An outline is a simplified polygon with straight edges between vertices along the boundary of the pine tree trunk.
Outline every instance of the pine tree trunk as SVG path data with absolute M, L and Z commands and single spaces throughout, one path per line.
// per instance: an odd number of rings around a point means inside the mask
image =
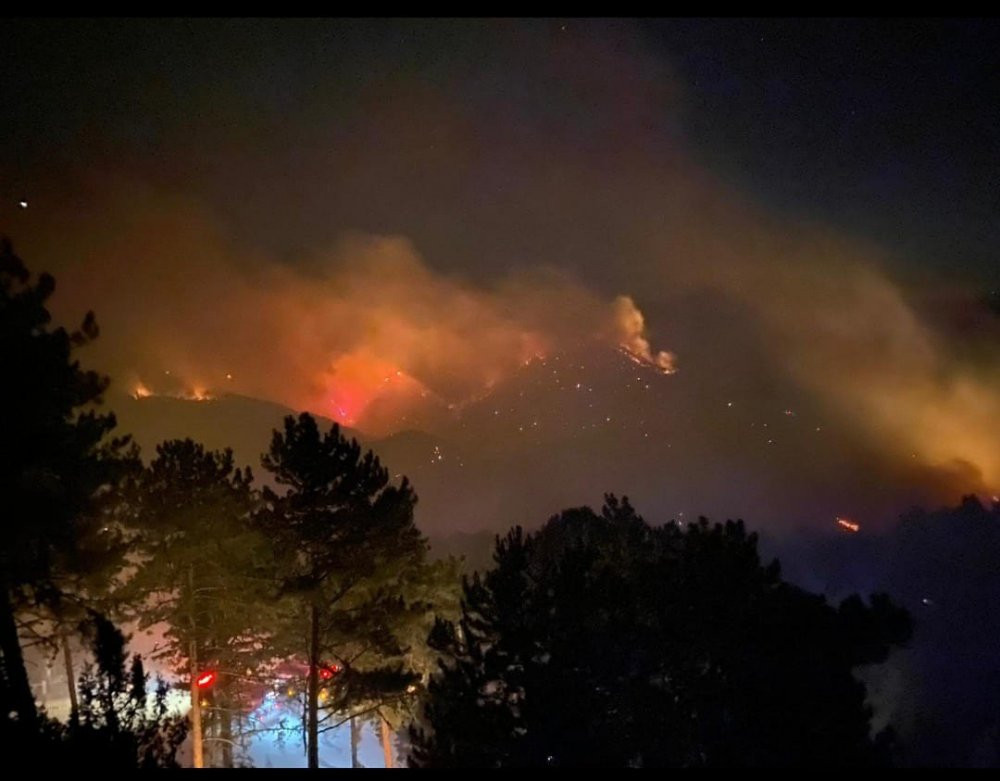
M 391 729 L 389 724 L 385 718 L 380 718 L 380 727 L 381 739 L 384 756 L 384 764 L 385 768 L 390 768 L 394 767 L 393 750 L 391 738 Z
M 319 768 L 318 749 L 318 723 L 319 657 L 319 614 L 317 604 L 311 604 L 311 611 L 309 667 L 307 692 L 308 708 L 307 714 L 308 742 L 308 768 Z
M 203 765 L 210 768 L 215 767 L 218 754 L 218 731 L 217 714 L 208 699 L 206 692 L 202 692 L 201 709 L 203 755 Z
M 360 731 L 358 727 L 356 716 L 351 716 L 349 721 L 350 725 L 351 768 L 357 768 L 362 767 L 358 757 L 358 748 L 360 741 Z
M 193 768 L 204 768 L 203 741 L 200 694 L 198 684 L 198 658 L 197 639 L 195 635 L 196 624 L 193 607 L 195 590 L 194 573 L 194 567 L 190 565 L 188 574 L 192 612 L 191 618 L 192 636 L 189 648 L 191 712 L 192 760 Z
M 220 720 L 219 724 L 221 756 L 221 765 L 225 768 L 233 768 L 233 750 L 232 740 L 233 736 L 232 727 L 232 707 L 231 698 L 220 690 L 220 708 L 218 714 Z
M 190 643 L 189 659 L 190 663 L 191 726 L 193 767 L 198 768 L 204 768 L 203 741 L 200 694 L 198 684 L 197 640 L 192 639 Z
M 75 674 L 72 655 L 69 643 L 68 634 L 64 633 L 61 636 L 61 642 L 63 654 L 67 685 L 71 708 L 71 713 L 70 717 L 71 723 L 76 723 L 78 716 L 78 703 Z
M 241 700 L 240 708 L 238 709 L 236 722 L 237 728 L 237 739 L 239 742 L 241 748 L 246 749 L 246 741 L 244 733 L 244 725 L 245 721 L 244 716 L 244 704 Z
M 20 722 L 31 730 L 37 725 L 38 715 L 18 636 L 17 627 L 9 590 L 6 583 L 0 582 L 0 650 L 3 654 L 6 682 L 9 687 L 13 707 L 16 711 Z

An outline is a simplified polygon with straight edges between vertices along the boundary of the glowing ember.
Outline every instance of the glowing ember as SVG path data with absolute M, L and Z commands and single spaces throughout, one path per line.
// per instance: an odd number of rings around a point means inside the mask
M 860 531 L 860 525 L 847 519 L 838 517 L 835 522 L 842 528 L 851 533 L 856 533 Z

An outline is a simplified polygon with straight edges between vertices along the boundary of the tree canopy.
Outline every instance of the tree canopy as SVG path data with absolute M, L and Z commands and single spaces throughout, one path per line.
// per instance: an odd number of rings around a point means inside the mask
M 257 673 L 271 658 L 266 639 L 273 628 L 273 555 L 265 539 L 253 527 L 250 520 L 257 501 L 251 470 L 236 468 L 231 451 L 210 451 L 192 440 L 170 440 L 157 446 L 156 456 L 131 485 L 127 500 L 129 523 L 135 534 L 133 541 L 137 566 L 126 588 L 142 629 L 161 623 L 165 624 L 165 654 L 183 677 L 193 681 L 205 668 L 215 672 L 217 679 L 211 691 L 212 706 L 206 714 L 206 727 L 221 733 L 211 739 L 221 750 L 222 764 L 232 766 L 232 725 L 238 714 L 249 707 Z M 193 686 L 191 707 L 198 708 L 204 696 Z M 200 745 L 202 738 L 200 717 L 191 739 Z
M 95 664 L 87 667 L 79 680 L 81 700 L 79 717 L 66 727 L 62 748 L 67 762 L 123 770 L 138 768 L 177 767 L 176 754 L 187 733 L 187 720 L 184 716 L 168 714 L 166 699 L 168 688 L 162 680 L 158 681 L 151 703 L 147 691 L 149 680 L 141 656 L 127 654 L 127 640 L 120 630 L 104 617 L 94 614 L 93 649 Z
M 47 302 L 56 288 L 53 277 L 45 273 L 34 279 L 7 239 L 0 242 L 0 365 L 8 368 L 0 385 L 0 409 L 4 410 L 3 435 L 0 439 L 0 526 L 0 649 L 3 653 L 5 678 L 16 714 L 24 721 L 34 721 L 36 713 L 18 639 L 15 611 L 26 604 L 54 606 L 65 591 L 59 577 L 92 569 L 113 535 L 100 511 L 99 500 L 116 483 L 122 469 L 134 464 L 135 452 L 126 453 L 128 439 L 110 437 L 116 423 L 114 414 L 97 412 L 109 379 L 79 366 L 77 351 L 98 336 L 94 313 L 88 313 L 78 331 L 52 326 Z
M 261 461 L 283 492 L 265 487 L 257 524 L 278 552 L 280 594 L 294 598 L 297 607 L 288 614 L 292 627 L 283 635 L 293 640 L 282 651 L 306 657 L 308 668 L 306 723 L 309 765 L 318 767 L 318 735 L 359 705 L 376 706 L 382 697 L 403 693 L 418 678 L 401 661 L 404 651 L 396 630 L 422 608 L 407 587 L 420 581 L 417 575 L 425 561 L 427 544 L 412 520 L 416 496 L 405 476 L 398 485 L 390 482 L 388 472 L 371 450 L 363 454 L 356 440 L 347 441 L 336 424 L 323 434 L 310 414 L 285 418 L 283 431 L 275 431 L 270 449 Z M 331 681 L 323 726 L 319 715 L 320 667 L 330 661 L 338 664 L 337 681 Z M 296 646 L 293 637 L 307 636 L 307 647 Z
M 495 568 L 465 580 L 462 617 L 458 623 L 438 621 L 430 640 L 442 655 L 439 672 L 430 683 L 421 722 L 412 729 L 412 766 L 853 766 L 885 762 L 884 739 L 872 739 L 864 686 L 851 673 L 856 666 L 880 662 L 910 635 L 909 615 L 879 594 L 867 605 L 855 596 L 834 607 L 822 598 L 782 581 L 777 561 L 764 565 L 758 556 L 756 535 L 747 533 L 742 522 L 648 525 L 626 501 L 609 495 L 600 515 L 587 508 L 566 510 L 532 535 L 517 527 L 496 542 Z

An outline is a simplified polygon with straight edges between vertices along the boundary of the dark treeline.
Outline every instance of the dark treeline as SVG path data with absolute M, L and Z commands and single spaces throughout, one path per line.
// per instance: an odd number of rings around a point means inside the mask
M 30 751 L 34 762 L 75 763 L 99 756 L 117 767 L 176 766 L 181 741 L 188 740 L 193 766 L 245 765 L 248 742 L 267 729 L 298 733 L 311 767 L 320 766 L 320 735 L 349 723 L 355 763 L 358 730 L 367 723 L 379 730 L 388 766 L 401 754 L 413 766 L 876 766 L 890 764 L 897 747 L 892 727 L 873 732 L 865 688 L 854 672 L 861 666 L 881 663 L 911 636 L 910 615 L 882 593 L 835 604 L 784 581 L 777 562 L 762 563 L 755 538 L 740 522 L 650 525 L 627 502 L 609 494 L 600 513 L 584 508 L 564 511 L 532 534 L 517 528 L 497 540 L 492 569 L 460 579 L 458 560 L 433 561 L 413 518 L 417 496 L 405 477 L 394 483 L 376 455 L 306 414 L 286 419 L 260 457 L 271 487 L 260 487 L 251 470 L 234 463 L 231 451 L 212 451 L 189 439 L 162 442 L 147 462 L 100 405 L 109 380 L 80 366 L 76 353 L 99 334 L 92 314 L 74 333 L 52 325 L 46 304 L 55 282 L 46 274 L 33 279 L 7 241 L 0 250 L 0 360 L 6 368 L 0 399 L 0 513 L 0 736 L 11 756 Z M 72 703 L 68 719 L 58 723 L 37 706 L 23 656 L 28 645 L 39 645 L 64 659 Z M 121 625 L 164 630 L 157 656 L 173 672 L 188 715 L 169 709 L 167 683 L 150 690 L 144 659 L 129 656 Z M 297 718 L 276 728 L 255 716 L 267 698 L 281 698 Z M 71 643 L 88 647 L 94 660 L 79 675 L 74 668 Z
M 914 615 L 914 635 L 910 644 L 880 667 L 864 673 L 879 724 L 888 721 L 898 730 L 902 744 L 896 760 L 909 766 L 1000 766 L 1000 711 L 997 707 L 1000 667 L 997 643 L 1000 631 L 1000 502 L 985 504 L 971 495 L 953 508 L 908 511 L 891 530 L 883 534 L 834 535 L 810 543 L 789 539 L 766 546 L 783 557 L 790 579 L 816 590 L 844 596 L 852 591 L 885 591 Z
M 891 648 L 910 638 L 909 614 L 878 594 L 869 607 L 853 596 L 837 607 L 782 580 L 777 562 L 764 566 L 758 557 L 756 536 L 746 532 L 742 523 L 649 526 L 626 501 L 608 495 L 601 514 L 582 508 L 562 512 L 533 535 L 516 528 L 497 542 L 495 569 L 466 581 L 460 622 L 438 621 L 431 642 L 442 654 L 441 673 L 431 681 L 422 725 L 414 726 L 412 762 L 420 766 L 861 766 L 889 764 L 892 733 L 887 729 L 872 739 L 864 687 L 851 675 L 855 666 L 884 662 Z
M 322 433 L 311 415 L 287 418 L 261 459 L 280 490 L 257 489 L 250 470 L 236 467 L 230 451 L 213 452 L 190 440 L 163 442 L 145 467 L 128 437 L 114 437 L 115 416 L 98 410 L 109 379 L 81 368 L 75 353 L 99 333 L 90 313 L 78 332 L 52 327 L 46 304 L 55 282 L 44 274 L 34 281 L 7 241 L 0 252 L 0 355 L 7 368 L 0 401 L 4 421 L 0 470 L 4 497 L 0 597 L 0 641 L 3 657 L 1 696 L 5 741 L 47 740 L 49 747 L 36 747 L 38 756 L 64 756 L 95 751 L 95 742 L 115 731 L 60 730 L 35 704 L 21 645 L 38 642 L 65 653 L 68 682 L 76 681 L 68 641 L 85 625 L 111 620 L 165 628 L 161 654 L 188 692 L 192 764 L 237 765 L 247 741 L 266 726 L 255 723 L 252 714 L 279 678 L 302 696 L 308 764 L 318 766 L 318 736 L 346 720 L 376 722 L 384 736 L 387 761 L 392 762 L 391 735 L 407 723 L 434 662 L 425 642 L 435 616 L 453 614 L 457 608 L 457 561 L 428 561 L 426 541 L 412 522 L 416 496 L 406 480 L 394 485 L 376 456 L 343 437 L 336 425 Z M 123 712 L 137 708 L 137 672 L 127 698 L 103 698 L 103 718 L 121 732 L 133 723 Z M 71 684 L 71 726 L 88 720 L 90 704 Z M 172 750 L 156 753 L 155 763 L 176 762 L 175 730 L 170 730 Z M 166 717 L 152 702 L 142 718 Z

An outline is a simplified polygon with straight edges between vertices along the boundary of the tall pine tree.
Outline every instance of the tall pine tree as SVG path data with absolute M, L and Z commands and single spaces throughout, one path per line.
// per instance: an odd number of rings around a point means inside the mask
M 649 526 L 625 502 L 608 495 L 601 515 L 586 507 L 565 511 L 532 535 L 517 528 L 496 543 L 496 568 L 465 583 L 461 621 L 437 623 L 431 640 L 442 654 L 441 669 L 431 682 L 422 719 L 412 730 L 411 764 L 422 766 L 495 767 L 533 766 L 646 767 L 683 766 L 863 766 L 888 760 L 883 744 L 870 738 L 871 710 L 865 705 L 865 688 L 852 674 L 858 665 L 884 662 L 892 647 L 908 640 L 910 616 L 882 595 L 873 596 L 870 606 L 853 596 L 837 607 L 782 580 L 777 562 L 761 564 L 754 536 L 740 523 Z
M 141 628 L 165 622 L 166 654 L 188 681 L 190 692 L 194 766 L 204 766 L 204 736 L 210 721 L 220 734 L 213 738 L 229 746 L 242 682 L 266 663 L 269 652 L 264 640 L 270 628 L 268 599 L 273 589 L 272 556 L 264 538 L 249 523 L 256 499 L 251 471 L 235 467 L 231 451 L 208 451 L 200 444 L 189 439 L 167 441 L 157 446 L 157 456 L 136 482 L 128 500 L 140 560 L 127 588 L 136 600 Z M 203 695 L 196 680 L 205 671 L 215 672 L 211 713 L 202 714 Z M 223 764 L 231 764 L 231 752 L 222 751 Z
M 52 326 L 47 303 L 55 288 L 54 278 L 42 273 L 35 281 L 6 238 L 0 244 L 0 364 L 3 368 L 3 380 L 0 384 L 0 502 L 0 648 L 11 709 L 25 726 L 37 722 L 37 713 L 18 635 L 16 613 L 20 608 L 57 605 L 61 596 L 60 577 L 87 567 L 90 559 L 81 548 L 80 541 L 99 539 L 94 529 L 104 523 L 95 503 L 119 478 L 128 438 L 111 439 L 116 420 L 112 414 L 99 414 L 95 409 L 108 385 L 108 379 L 81 367 L 75 353 L 98 335 L 95 317 L 88 312 L 78 332 Z
M 371 451 L 363 454 L 356 440 L 347 441 L 336 424 L 323 434 L 312 416 L 303 413 L 299 418 L 286 417 L 283 431 L 276 431 L 262 462 L 280 489 L 264 488 L 264 503 L 256 520 L 280 555 L 281 592 L 296 598 L 298 609 L 288 617 L 307 640 L 305 648 L 288 648 L 304 656 L 307 666 L 306 741 L 309 767 L 319 767 L 320 702 L 321 672 L 329 661 L 341 668 L 328 714 L 350 710 L 360 701 L 371 700 L 377 691 L 405 689 L 414 678 L 395 660 L 401 649 L 392 632 L 394 617 L 408 609 L 404 585 L 407 573 L 424 562 L 427 544 L 412 521 L 416 497 L 405 477 L 398 486 L 390 483 L 388 472 Z M 359 647 L 387 663 L 355 668 L 351 663 Z M 295 638 L 293 629 L 285 636 Z

